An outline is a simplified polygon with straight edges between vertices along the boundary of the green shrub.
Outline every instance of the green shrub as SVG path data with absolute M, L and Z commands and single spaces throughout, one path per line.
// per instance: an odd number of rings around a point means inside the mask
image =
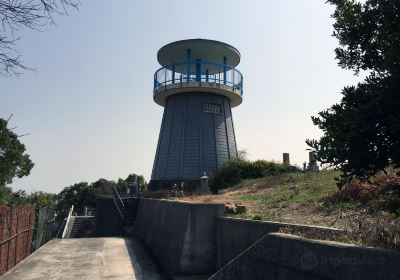
M 289 166 L 273 162 L 263 160 L 259 160 L 252 162 L 247 160 L 241 159 L 233 159 L 235 160 L 226 161 L 223 165 L 218 171 L 214 178 L 213 191 L 215 192 L 221 189 L 227 188 L 235 185 L 239 183 L 243 179 L 261 178 L 262 177 L 271 176 L 281 174 L 285 172 L 292 172 L 299 171 L 299 169 L 293 166 Z
M 287 166 L 273 162 L 269 162 L 264 160 L 258 160 L 251 163 L 252 167 L 253 175 L 246 178 L 258 178 L 267 176 L 271 176 L 280 174 L 284 172 Z
M 239 183 L 243 177 L 243 171 L 248 172 L 249 166 L 248 168 L 249 162 L 244 160 L 239 159 L 235 159 L 235 160 L 226 161 L 216 174 L 214 179 L 215 181 L 214 186 L 218 186 L 215 190 L 223 189 L 234 185 Z

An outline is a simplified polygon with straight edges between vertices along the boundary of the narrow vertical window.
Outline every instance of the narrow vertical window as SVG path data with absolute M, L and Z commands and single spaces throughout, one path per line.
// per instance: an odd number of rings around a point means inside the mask
M 221 104 L 211 103 L 205 103 L 204 106 L 204 112 L 207 113 L 222 114 L 222 108 Z

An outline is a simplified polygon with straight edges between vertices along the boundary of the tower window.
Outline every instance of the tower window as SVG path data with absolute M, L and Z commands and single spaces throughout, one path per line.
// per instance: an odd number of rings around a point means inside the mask
M 205 103 L 204 106 L 204 111 L 205 113 L 209 113 L 222 114 L 222 108 L 221 104 L 211 103 Z

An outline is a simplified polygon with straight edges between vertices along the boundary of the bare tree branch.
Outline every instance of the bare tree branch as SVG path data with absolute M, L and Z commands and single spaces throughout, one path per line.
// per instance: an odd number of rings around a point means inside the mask
M 8 124 L 8 123 L 13 116 L 13 115 L 12 113 L 6 121 L 6 124 Z
M 27 134 L 17 135 L 17 139 L 18 138 L 26 136 L 31 135 L 31 133 L 25 133 Z
M 63 16 L 68 14 L 68 9 L 78 9 L 80 4 L 79 0 L 0 0 L 0 76 L 8 76 L 17 75 L 26 70 L 33 70 L 21 62 L 21 57 L 16 48 L 16 42 L 19 38 L 14 37 L 16 32 L 27 29 L 39 30 L 44 26 L 50 24 L 55 24 L 54 15 Z

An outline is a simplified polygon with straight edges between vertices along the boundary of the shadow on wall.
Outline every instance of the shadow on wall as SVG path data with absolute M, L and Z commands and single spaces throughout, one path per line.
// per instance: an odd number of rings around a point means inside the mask
M 223 217 L 223 218 L 218 219 L 217 238 L 217 256 L 218 268 L 221 268 L 255 243 L 267 234 L 278 232 L 284 228 L 291 228 L 301 232 L 305 231 L 308 232 L 318 232 L 327 238 L 337 237 L 344 233 L 343 231 L 333 228 L 294 224 L 283 223 L 279 222 L 261 221 Z
M 394 251 L 353 245 L 335 242 L 310 240 L 291 235 L 273 233 L 265 236 L 244 252 L 226 265 L 214 275 L 209 280 L 242 279 L 278 279 L 287 280 L 291 279 L 304 280 L 330 279 L 335 280 L 373 280 L 380 279 L 391 280 L 400 279 L 400 269 L 398 264 L 400 263 L 400 253 Z
M 148 279 L 155 280 L 164 280 L 159 276 L 163 273 L 157 269 L 159 268 L 154 264 L 152 259 L 149 258 L 148 254 L 143 247 L 139 240 L 131 238 L 129 239 L 125 238 L 124 240 L 129 254 L 134 271 L 135 275 L 135 279 L 140 280 L 144 280 Z
M 123 233 L 122 229 L 123 223 L 122 218 L 119 213 L 113 201 L 113 196 L 99 196 L 96 201 L 96 208 L 95 227 L 96 237 L 108 237 L 121 236 Z

